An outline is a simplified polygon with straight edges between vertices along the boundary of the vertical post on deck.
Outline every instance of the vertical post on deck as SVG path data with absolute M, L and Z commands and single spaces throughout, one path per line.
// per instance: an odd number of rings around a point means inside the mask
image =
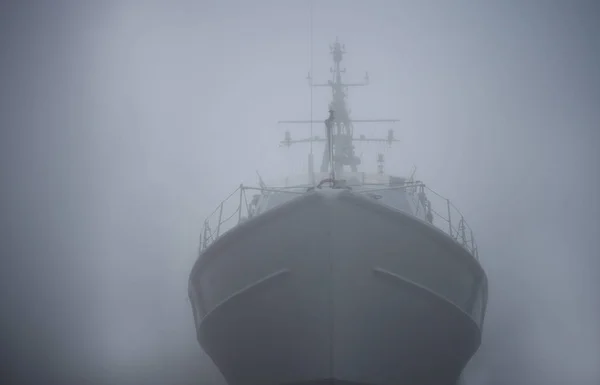
M 220 233 L 220 229 L 222 217 L 223 207 L 223 202 L 221 202 L 220 207 L 218 222 L 217 228 L 216 235 L 215 239 L 218 238 L 218 237 Z
M 452 226 L 451 217 L 451 213 L 450 200 L 448 199 L 446 199 L 447 203 L 448 220 L 449 226 L 449 233 L 452 238 L 453 236 Z
M 204 231 L 205 233 L 204 226 L 200 234 L 199 239 L 199 252 L 202 252 L 204 248 Z
M 239 224 L 241 220 L 242 210 L 242 200 L 244 192 L 244 189 L 243 184 L 240 184 L 239 190 L 240 188 L 240 194 L 238 211 L 238 224 Z
M 466 225 L 465 227 L 464 217 L 461 215 L 460 225 L 461 231 L 462 244 L 466 247 L 467 245 L 465 230 Z
M 208 231 L 208 220 L 205 220 L 204 224 L 203 239 L 203 249 L 207 249 L 206 248 L 208 245 L 207 235 Z

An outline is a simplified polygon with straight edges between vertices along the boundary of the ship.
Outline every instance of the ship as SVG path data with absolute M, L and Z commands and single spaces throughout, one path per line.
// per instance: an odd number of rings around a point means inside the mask
M 259 174 L 257 186 L 241 185 L 221 203 L 204 223 L 200 239 L 200 252 L 190 274 L 188 290 L 198 342 L 230 385 L 395 385 L 408 384 L 455 385 L 461 383 L 463 370 L 480 346 L 487 303 L 488 285 L 486 274 L 479 261 L 479 251 L 471 229 L 456 207 L 413 175 L 403 177 L 386 174 L 384 154 L 377 154 L 377 168 L 371 172 L 361 171 L 361 157 L 356 155 L 354 143 L 375 142 L 391 145 L 397 140 L 392 129 L 379 139 L 354 134 L 354 125 L 361 123 L 394 123 L 396 119 L 351 120 L 346 101 L 349 87 L 367 85 L 368 72 L 363 83 L 343 83 L 341 65 L 346 47 L 337 40 L 330 46 L 333 62 L 331 81 L 315 85 L 309 73 L 310 87 L 330 87 L 333 97 L 323 120 L 282 121 L 278 124 L 319 124 L 325 135 L 294 140 L 286 130 L 281 146 L 305 143 L 324 145 L 320 170 L 313 170 L 313 152 L 308 153 L 308 174 L 287 177 L 280 185 L 266 184 Z

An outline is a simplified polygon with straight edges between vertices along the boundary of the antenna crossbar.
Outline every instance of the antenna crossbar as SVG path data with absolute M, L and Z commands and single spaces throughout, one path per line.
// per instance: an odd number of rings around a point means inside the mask
M 391 122 L 399 122 L 399 120 L 397 119 L 363 119 L 355 120 L 351 119 L 347 121 L 353 123 L 368 123 Z M 323 123 L 323 121 L 321 120 L 286 120 L 282 121 L 278 121 L 278 124 L 300 124 L 319 123 Z
M 309 169 L 312 169 L 312 146 L 314 142 L 328 142 L 324 150 L 321 168 L 322 173 L 330 169 L 332 181 L 337 174 L 343 171 L 344 167 L 349 167 L 353 172 L 357 171 L 357 167 L 361 162 L 360 157 L 356 155 L 353 142 L 387 143 L 389 145 L 399 141 L 394 138 L 393 130 L 388 130 L 387 136 L 382 138 L 372 138 L 361 135 L 355 138 L 353 125 L 363 123 L 396 123 L 400 119 L 350 119 L 350 112 L 346 105 L 347 87 L 361 87 L 369 84 L 369 74 L 365 73 L 364 82 L 343 83 L 342 74 L 346 72 L 340 65 L 346 52 L 344 45 L 337 40 L 330 48 L 334 63 L 334 67 L 330 69 L 332 76 L 331 80 L 321 84 L 314 84 L 312 74 L 312 7 L 311 9 L 311 39 L 310 43 L 311 53 L 311 67 L 307 78 L 311 91 L 310 120 L 282 120 L 277 124 L 309 124 L 311 129 L 310 137 L 292 140 L 290 132 L 286 130 L 284 139 L 279 145 L 289 147 L 293 144 L 304 143 L 310 143 L 311 149 L 309 156 Z M 312 87 L 330 87 L 332 91 L 332 100 L 329 105 L 330 117 L 324 122 L 320 120 L 314 120 L 312 116 Z M 322 139 L 313 135 L 312 128 L 314 123 L 321 125 L 325 122 L 326 130 L 326 138 Z

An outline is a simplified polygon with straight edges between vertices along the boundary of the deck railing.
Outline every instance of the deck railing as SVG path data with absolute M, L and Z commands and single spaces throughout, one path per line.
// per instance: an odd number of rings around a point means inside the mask
M 477 244 L 472 229 L 469 225 L 460 211 L 449 199 L 444 197 L 440 194 L 423 184 L 422 185 L 423 189 L 426 193 L 432 217 L 431 223 L 438 228 L 443 231 L 465 248 L 477 259 L 479 258 Z M 422 207 L 418 201 L 418 193 L 409 193 L 406 195 L 412 200 L 416 207 Z
M 359 190 L 355 192 L 364 194 L 387 190 L 406 190 L 407 198 L 412 201 L 416 210 L 428 210 L 431 214 L 427 221 L 448 235 L 478 259 L 478 248 L 471 228 L 458 208 L 449 200 L 420 182 L 408 182 L 402 185 L 392 186 L 385 183 L 369 183 L 370 190 Z M 200 251 L 202 251 L 226 232 L 253 215 L 255 208 L 247 194 L 257 195 L 273 192 L 282 192 L 303 195 L 309 186 L 269 187 L 262 187 L 246 186 L 242 184 L 219 204 L 211 214 L 205 219 L 200 239 Z
M 223 200 L 204 221 L 200 238 L 200 251 L 204 250 L 213 242 L 226 232 L 254 214 L 255 207 L 252 203 L 252 199 L 248 199 L 248 194 L 256 195 L 265 194 L 271 192 L 281 192 L 292 193 L 300 195 L 305 192 L 293 191 L 294 187 L 272 188 L 265 187 L 247 186 L 240 184 L 239 187 Z

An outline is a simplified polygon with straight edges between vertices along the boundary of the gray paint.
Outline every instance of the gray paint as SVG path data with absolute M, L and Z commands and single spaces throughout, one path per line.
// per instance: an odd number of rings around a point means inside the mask
M 256 1 L 4 1 L 0 2 L 0 150 L 2 181 L 2 353 L 4 373 L 14 384 L 67 383 L 223 385 L 223 379 L 196 344 L 186 296 L 186 279 L 197 252 L 201 221 L 234 186 L 247 177 L 254 182 L 256 168 L 266 177 L 305 170 L 304 153 L 275 149 L 272 141 L 284 135 L 271 123 L 279 119 L 308 119 L 311 102 L 304 77 L 309 69 L 308 8 L 306 2 Z M 422 178 L 456 202 L 474 225 L 492 287 L 483 345 L 471 364 L 470 384 L 529 385 L 563 383 L 594 385 L 600 383 L 600 276 L 600 207 L 593 193 L 599 190 L 600 97 L 599 9 L 597 1 L 379 1 L 357 2 L 314 1 L 314 58 L 315 78 L 327 79 L 330 56 L 319 46 L 339 35 L 351 49 L 348 66 L 360 81 L 363 69 L 371 73 L 371 87 L 353 95 L 356 117 L 396 116 L 402 119 L 398 151 L 388 154 L 388 171 L 407 175 L 415 163 Z M 363 162 L 375 162 L 375 155 L 365 150 Z M 316 95 L 315 107 L 328 102 Z M 224 148 L 236 156 L 223 156 Z
M 487 283 L 481 267 L 468 252 L 442 232 L 412 216 L 386 207 L 369 198 L 344 190 L 325 190 L 309 193 L 242 223 L 214 242 L 198 259 L 190 277 L 190 296 L 194 305 L 199 342 L 215 362 L 231 385 L 279 384 L 331 379 L 375 385 L 454 383 L 479 344 L 483 315 L 480 310 L 487 298 Z M 478 294 L 476 307 L 471 301 Z

